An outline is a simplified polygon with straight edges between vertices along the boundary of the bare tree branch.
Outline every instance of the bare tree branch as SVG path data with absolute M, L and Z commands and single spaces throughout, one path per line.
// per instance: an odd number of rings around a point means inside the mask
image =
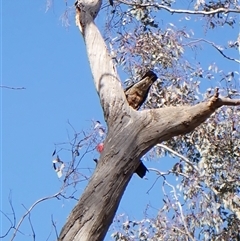
M 185 219 L 183 212 L 182 206 L 178 198 L 178 196 L 176 190 L 174 186 L 170 184 L 165 180 L 164 183 L 170 187 L 173 191 L 174 199 L 177 204 L 178 208 L 180 212 L 181 220 L 183 224 L 185 231 L 187 235 L 190 239 L 191 240 L 196 241 L 195 239 L 189 231 L 188 228 L 188 226 Z M 188 240 L 187 238 L 186 241 Z M 165 194 L 166 196 L 166 193 Z
M 187 159 L 187 158 L 175 151 L 163 144 L 157 144 L 156 146 L 163 148 L 168 151 L 170 152 L 181 159 L 195 170 L 199 173 L 199 170 L 197 166 L 193 165 L 194 164 Z
M 13 241 L 16 236 L 16 235 L 19 230 L 19 228 L 26 217 L 27 216 L 28 216 L 35 206 L 40 203 L 46 200 L 52 199 L 57 197 L 61 192 L 61 191 L 51 196 L 45 197 L 38 200 L 32 205 L 22 217 L 18 223 L 13 234 L 12 238 L 9 240 Z
M 52 224 L 54 228 L 55 233 L 58 240 L 58 238 L 59 237 L 57 229 L 56 224 L 53 219 L 53 215 L 51 215 L 51 218 Z
M 144 145 L 141 140 L 137 145 L 142 146 L 147 144 L 150 146 L 147 148 L 151 148 L 157 144 L 170 139 L 175 136 L 185 134 L 190 132 L 210 117 L 216 110 L 222 106 L 226 105 L 230 105 L 235 106 L 240 105 L 240 99 L 235 99 L 219 98 L 218 88 L 213 96 L 208 101 L 197 104 L 193 106 L 188 106 L 168 107 L 156 109 L 145 110 L 138 112 L 140 116 L 136 117 L 143 123 L 144 128 L 141 129 L 141 133 L 143 134 L 144 138 Z M 146 149 L 143 154 L 144 154 L 150 149 Z M 140 123 L 137 124 L 141 125 Z
M 14 207 L 13 209 L 12 199 L 11 190 L 10 193 L 8 197 L 8 199 L 12 212 L 13 217 L 13 221 L 8 217 L 9 216 L 4 213 L 5 212 L 0 211 L 3 215 L 7 218 L 11 225 L 4 235 L 0 236 L 0 238 L 3 238 L 7 236 L 11 230 L 12 229 L 14 229 L 16 224 L 16 217 Z
M 173 174 L 181 176 L 187 178 L 189 178 L 187 175 L 181 172 L 178 172 L 170 170 L 166 172 L 162 172 L 155 168 L 148 168 L 149 171 L 152 171 L 157 173 L 158 176 L 159 174 L 159 176 L 164 178 L 165 180 L 166 178 L 166 176 L 170 174 Z
M 28 217 L 29 223 L 31 228 L 33 240 L 34 241 L 36 240 L 36 236 L 33 225 L 31 219 L 31 212 L 29 212 Z M 28 209 L 23 205 L 26 210 Z
M 149 3 L 141 4 L 136 2 L 132 2 L 121 0 L 119 0 L 117 1 L 127 5 L 145 7 L 154 7 L 158 9 L 163 9 L 171 13 L 190 14 L 194 14 L 194 15 L 198 14 L 205 15 L 213 15 L 219 13 L 226 13 L 224 14 L 231 13 L 240 13 L 240 9 L 234 9 L 222 8 L 218 8 L 213 10 L 207 11 L 190 10 L 184 9 L 173 9 L 167 6 L 156 3 Z
M 234 61 L 238 63 L 240 63 L 240 60 L 230 57 L 224 54 L 224 53 L 221 49 L 220 47 L 219 47 L 213 42 L 203 39 L 197 39 L 199 40 L 195 40 L 188 43 L 187 45 L 192 44 L 199 42 L 205 42 L 209 44 L 213 47 L 219 52 L 220 52 L 220 54 L 229 60 Z
M 3 85 L 0 85 L 0 88 L 3 88 L 15 90 L 23 90 L 27 88 L 23 87 L 11 87 Z
M 238 99 L 230 99 L 222 97 L 218 100 L 218 106 L 219 106 L 218 108 L 225 105 L 226 106 L 236 106 L 240 105 L 240 100 Z

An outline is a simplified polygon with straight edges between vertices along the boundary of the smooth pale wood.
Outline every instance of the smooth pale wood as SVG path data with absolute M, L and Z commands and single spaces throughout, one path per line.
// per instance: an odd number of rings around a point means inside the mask
M 218 98 L 218 92 L 208 102 L 200 103 L 194 106 L 171 107 L 151 110 L 136 111 L 128 105 L 122 86 L 111 58 L 101 35 L 93 21 L 96 13 L 100 8 L 100 1 L 90 1 L 85 0 L 84 4 L 90 2 L 91 5 L 85 7 L 85 11 L 77 11 L 76 22 L 85 40 L 87 51 L 96 89 L 99 95 L 105 118 L 108 125 L 108 132 L 103 151 L 96 169 L 80 199 L 68 218 L 59 236 L 59 240 L 64 241 L 102 241 L 104 238 L 108 229 L 111 224 L 126 187 L 138 165 L 141 157 L 156 144 L 170 139 L 174 136 L 187 133 L 191 131 L 207 119 L 216 109 L 225 104 L 230 105 L 240 105 L 240 100 L 230 100 Z M 94 8 L 91 12 L 91 6 Z
M 104 114 L 105 119 L 110 128 L 111 124 L 112 125 L 111 121 L 114 121 L 115 117 L 123 105 L 127 103 L 123 89 L 114 64 L 111 57 L 108 52 L 106 45 L 98 29 L 94 23 L 92 15 L 88 12 L 90 7 L 86 6 L 83 11 L 77 9 L 76 19 L 76 23 L 84 38 L 86 46 L 89 61 L 96 89 L 99 95 L 102 108 L 103 108 Z M 90 2 L 91 6 L 96 6 L 91 12 L 96 12 L 100 8 L 98 3 L 102 1 L 91 0 L 89 1 L 85 0 L 84 2 Z

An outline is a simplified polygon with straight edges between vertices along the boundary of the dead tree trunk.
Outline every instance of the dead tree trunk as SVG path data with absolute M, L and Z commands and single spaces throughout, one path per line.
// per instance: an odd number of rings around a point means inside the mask
M 141 157 L 156 144 L 169 139 L 177 135 L 188 133 L 203 122 L 218 108 L 223 105 L 240 105 L 240 100 L 219 99 L 217 90 L 214 96 L 209 101 L 192 106 L 172 107 L 160 109 L 137 111 L 128 105 L 125 95 L 111 58 L 108 53 L 105 43 L 101 35 L 93 21 L 99 10 L 101 5 L 101 1 L 93 0 L 78 1 L 76 6 L 77 10 L 76 19 L 77 24 L 84 38 L 91 68 L 97 92 L 98 92 L 108 129 L 108 133 L 104 145 L 104 150 L 101 154 L 100 159 L 95 171 L 79 201 L 69 216 L 67 221 L 60 234 L 59 240 L 64 241 L 71 241 L 75 240 L 84 241 L 99 241 L 103 240 L 115 214 L 122 196 L 126 187 L 138 165 Z

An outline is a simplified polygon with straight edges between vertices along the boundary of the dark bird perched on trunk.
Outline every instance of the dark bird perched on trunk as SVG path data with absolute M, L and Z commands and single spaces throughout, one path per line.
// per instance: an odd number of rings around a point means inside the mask
M 126 98 L 130 106 L 135 109 L 138 110 L 145 101 L 152 84 L 157 80 L 157 76 L 154 72 L 150 71 L 148 71 L 141 79 L 141 80 L 136 83 L 133 84 L 126 88 L 124 92 L 125 92 Z M 141 161 L 139 165 L 135 171 L 141 178 L 143 178 L 148 170 L 145 165 Z
M 140 81 L 131 85 L 125 89 L 125 94 L 128 102 L 131 107 L 137 110 L 138 110 L 145 101 L 147 97 L 149 90 L 152 84 L 157 80 L 157 76 L 154 72 L 150 71 L 148 71 L 141 79 Z

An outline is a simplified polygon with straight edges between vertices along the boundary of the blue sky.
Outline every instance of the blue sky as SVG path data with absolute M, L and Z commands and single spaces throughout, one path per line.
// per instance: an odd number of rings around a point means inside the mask
M 17 222 L 25 212 L 25 207 L 29 208 L 37 199 L 56 193 L 62 185 L 52 167 L 52 154 L 55 143 L 68 141 L 68 133 L 70 129 L 68 121 L 79 131 L 90 127 L 93 119 L 103 121 L 103 117 L 98 97 L 94 87 L 83 40 L 73 21 L 69 28 L 63 27 L 60 18 L 65 9 L 65 2 L 57 3 L 45 14 L 46 3 L 44 0 L 32 1 L 3 1 L 1 12 L 2 19 L 1 56 L 1 85 L 11 87 L 24 87 L 24 90 L 1 89 L 1 176 L 1 210 L 7 214 L 12 212 L 7 198 L 11 192 L 14 209 L 16 214 Z M 143 180 L 134 175 L 123 197 L 118 213 L 125 213 L 132 218 L 142 218 L 147 203 L 151 204 L 155 209 L 161 205 L 161 186 L 156 184 L 149 194 L 147 194 L 155 179 L 154 175 L 148 174 L 148 180 Z M 51 215 L 53 213 L 59 232 L 74 204 L 74 201 L 54 199 L 44 202 L 37 206 L 32 213 L 32 219 L 36 234 L 36 240 L 46 240 L 51 230 Z M 15 241 L 33 240 L 28 235 L 31 231 L 29 224 L 26 220 L 20 230 L 26 235 L 18 234 Z M 168 159 L 168 163 L 164 162 L 154 163 L 154 167 L 161 167 L 162 171 L 174 165 L 175 159 Z M 1 236 L 5 233 L 9 226 L 7 219 L 3 215 L 0 220 Z M 93 168 L 95 164 L 92 160 L 98 154 L 92 153 L 84 161 L 83 166 Z M 49 240 L 55 240 L 54 232 Z M 79 189 L 80 194 L 86 182 Z M 3 240 L 9 240 L 10 235 Z

